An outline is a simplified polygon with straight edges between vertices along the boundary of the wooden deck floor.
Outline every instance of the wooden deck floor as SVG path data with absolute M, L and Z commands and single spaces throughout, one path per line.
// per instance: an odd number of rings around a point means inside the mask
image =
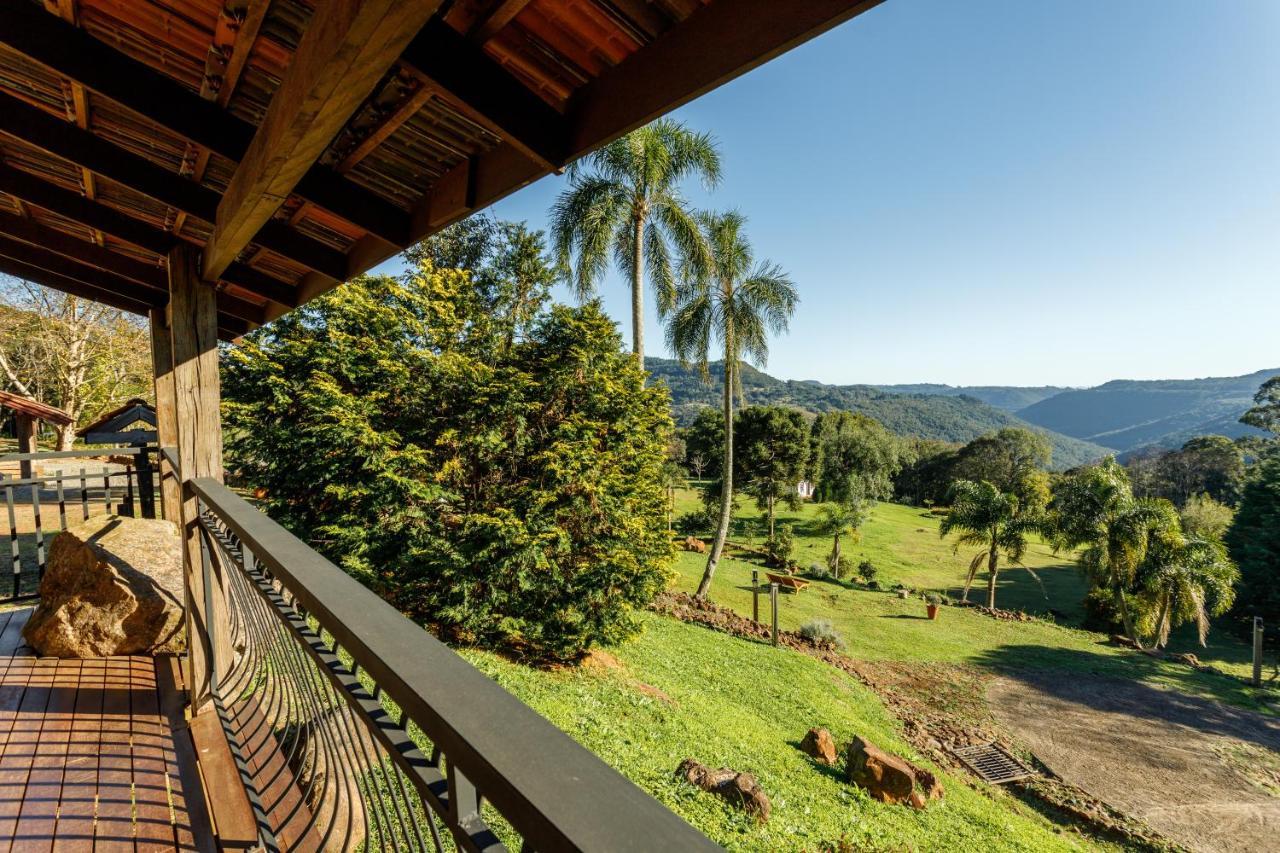
M 202 791 L 182 713 L 181 670 L 176 658 L 122 657 L 81 660 L 38 658 L 21 641 L 21 629 L 32 611 L 28 608 L 0 612 L 0 851 L 182 851 L 211 849 Z

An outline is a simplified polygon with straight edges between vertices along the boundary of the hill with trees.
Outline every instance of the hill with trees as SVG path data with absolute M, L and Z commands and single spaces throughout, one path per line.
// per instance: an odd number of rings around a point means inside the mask
M 1252 404 L 1252 397 L 1264 381 L 1280 373 L 1279 368 L 1236 377 L 1222 377 L 1185 380 L 1115 380 L 1090 389 L 1064 391 L 1017 411 L 1019 418 L 1048 430 L 1100 445 L 1123 453 L 1145 447 L 1175 448 L 1197 435 L 1216 434 L 1232 438 L 1248 435 L 1264 435 L 1261 431 L 1240 423 L 1239 418 Z
M 835 386 L 812 381 L 783 381 L 744 364 L 740 371 L 740 380 L 748 405 L 788 405 L 812 414 L 840 411 L 856 412 L 871 416 L 897 435 L 963 443 L 1006 426 L 1027 427 L 1025 422 L 1005 411 L 971 396 L 891 392 L 864 385 Z M 720 362 L 707 366 L 713 382 L 706 384 L 695 369 L 682 367 L 678 361 L 651 357 L 645 360 L 654 380 L 664 382 L 671 391 L 673 416 L 679 425 L 690 425 L 701 408 L 719 405 Z M 1053 448 L 1052 467 L 1060 469 L 1094 461 L 1110 452 L 1106 448 L 1036 427 L 1030 427 L 1046 434 Z
M 920 394 L 934 396 L 968 396 L 1008 412 L 1015 412 L 1063 392 L 1074 389 L 1060 386 L 957 386 L 933 383 L 915 383 L 911 384 L 879 385 L 869 386 L 882 391 L 898 394 Z

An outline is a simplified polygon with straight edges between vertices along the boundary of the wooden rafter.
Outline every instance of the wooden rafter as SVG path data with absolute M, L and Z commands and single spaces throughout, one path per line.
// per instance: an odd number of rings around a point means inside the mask
M 234 162 L 243 159 L 256 129 L 215 103 L 201 98 L 168 77 L 127 56 L 84 32 L 25 2 L 12 3 L 0 17 L 0 44 L 99 94 L 126 107 L 172 133 Z M 297 184 L 298 195 L 390 243 L 402 244 L 408 221 L 402 211 L 393 204 L 323 166 L 317 165 Z
M 220 203 L 213 232 L 205 249 L 203 274 L 216 277 L 239 255 L 297 186 L 421 28 L 439 6 L 438 0 L 405 3 L 392 0 L 331 0 L 316 11 L 253 140 L 237 168 Z
M 65 190 L 21 171 L 0 165 L 0 191 L 88 228 L 102 231 L 117 239 L 161 255 L 167 254 L 178 239 L 172 235 L 97 202 L 90 201 L 73 192 Z M 237 262 L 229 267 L 221 279 L 268 299 L 284 308 L 299 304 L 295 287 Z
M 415 90 L 395 109 L 390 112 L 353 147 L 334 168 L 340 173 L 349 172 L 414 115 L 433 97 L 434 92 L 429 85 L 419 82 Z
M 509 23 L 529 4 L 530 0 L 497 0 L 493 7 L 483 14 L 472 28 L 468 31 L 468 38 L 478 44 L 482 44 L 494 36 Z
M 548 170 L 558 169 L 567 162 L 566 134 L 563 116 L 512 76 L 507 70 L 484 54 L 479 47 L 445 23 L 439 20 L 430 22 L 407 47 L 401 60 L 403 66 L 445 97 L 449 103 L 469 118 L 505 138 L 530 158 Z

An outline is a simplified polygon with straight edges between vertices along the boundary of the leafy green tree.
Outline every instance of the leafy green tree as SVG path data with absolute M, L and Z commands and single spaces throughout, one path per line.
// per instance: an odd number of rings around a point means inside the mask
M 985 480 L 993 484 L 999 491 L 1015 494 L 1025 503 L 1035 498 L 1039 483 L 1043 482 L 1042 474 L 1051 462 L 1052 448 L 1048 438 L 1040 433 L 1017 427 L 1005 427 L 971 441 L 958 451 L 954 469 L 955 478 L 977 482 Z
M 1248 619 L 1258 615 L 1266 621 L 1267 633 L 1273 641 L 1280 623 L 1280 454 L 1273 453 L 1263 457 L 1252 469 L 1243 490 L 1241 503 L 1226 537 L 1229 553 L 1241 572 L 1241 584 L 1233 612 L 1240 618 L 1240 626 L 1246 633 L 1251 630 Z
M 1173 525 L 1152 539 L 1141 575 L 1142 591 L 1139 598 L 1143 605 L 1143 625 L 1152 636 L 1156 648 L 1167 646 L 1170 630 L 1190 621 L 1196 624 L 1200 645 L 1205 646 L 1210 627 L 1210 619 L 1227 611 L 1233 603 L 1239 571 L 1229 558 L 1226 549 L 1219 541 L 1187 536 Z
M 943 504 L 954 478 L 954 468 L 959 445 L 938 440 L 914 438 L 903 441 L 901 445 L 901 467 L 893 478 L 893 494 L 896 501 L 915 505 Z
M 1240 418 L 1240 422 L 1271 433 L 1280 439 L 1280 376 L 1275 376 L 1263 383 L 1254 397 L 1255 406 L 1250 409 Z
M 695 133 L 674 120 L 660 119 L 607 145 L 568 168 L 570 184 L 551 209 L 551 232 L 559 261 L 580 296 L 594 292 L 609 263 L 610 254 L 631 285 L 633 351 L 644 365 L 644 285 L 646 274 L 655 291 L 660 317 L 674 307 L 676 285 L 672 256 L 698 261 L 707 252 L 697 223 L 679 189 L 687 178 L 700 177 L 707 188 L 717 185 L 722 170 L 717 146 L 711 135 Z
M 361 277 L 255 331 L 223 354 L 228 457 L 248 484 L 264 488 L 268 513 L 397 606 L 450 641 L 500 647 L 531 658 L 570 659 L 596 644 L 616 642 L 638 631 L 640 611 L 669 580 L 672 554 L 665 518 L 664 461 L 672 430 L 665 388 L 645 388 L 643 374 L 598 306 L 537 308 L 525 334 L 508 344 L 510 305 L 475 284 L 466 271 L 434 269 L 429 260 L 401 281 L 388 277 Z
M 803 476 L 809 452 L 808 429 L 802 413 L 795 409 L 779 406 L 749 406 L 737 413 L 734 426 L 735 459 L 739 467 L 735 477 L 742 485 L 744 491 L 756 499 L 758 506 L 766 512 L 769 539 L 774 537 L 776 503 L 780 500 L 796 501 L 796 485 Z
M 1234 505 L 1238 500 L 1246 469 L 1244 451 L 1240 444 L 1220 434 L 1193 437 L 1179 449 L 1152 454 L 1138 454 L 1126 464 L 1136 496 L 1165 498 L 1181 508 L 1193 495 L 1206 494 L 1218 501 Z
M 833 538 L 832 550 L 828 559 L 828 565 L 837 578 L 841 578 L 843 573 L 842 564 L 841 543 L 842 537 L 849 536 L 857 537 L 859 529 L 869 517 L 869 509 L 863 500 L 855 498 L 848 501 L 824 503 L 818 507 L 816 526 L 817 532 Z
M 893 493 L 893 478 L 901 466 L 899 439 L 873 419 L 863 414 L 842 411 L 820 414 L 812 424 L 813 443 L 818 460 L 816 471 L 816 499 L 825 502 L 844 502 L 857 498 L 869 500 L 887 499 Z
M 996 589 L 1002 554 L 1010 563 L 1026 569 L 1038 582 L 1038 577 L 1032 569 L 1021 562 L 1026 552 L 1029 536 L 1041 529 L 1043 520 L 1038 505 L 1024 505 L 1016 494 L 1002 491 L 989 481 L 958 480 L 953 484 L 947 499 L 951 508 L 940 524 L 940 538 L 956 533 L 955 551 L 962 546 L 981 546 L 970 562 L 962 596 L 966 602 L 974 579 L 985 562 L 987 571 L 987 607 L 994 610 L 996 606 Z
M 1166 499 L 1134 498 L 1125 469 L 1111 457 L 1102 463 L 1079 470 L 1059 480 L 1054 489 L 1050 510 L 1050 528 L 1055 547 L 1059 549 L 1078 549 L 1077 561 L 1094 588 L 1109 594 L 1129 639 L 1139 647 L 1143 646 L 1134 611 L 1140 569 L 1144 563 L 1152 537 L 1176 530 L 1179 523 L 1175 508 Z
M 703 212 L 697 217 L 708 251 L 705 259 L 685 259 L 676 309 L 668 326 L 668 343 L 683 363 L 695 362 L 706 375 L 713 339 L 721 344 L 723 355 L 723 421 L 725 432 L 721 470 L 721 510 L 717 531 L 696 597 L 706 598 L 727 537 L 733 507 L 733 401 L 742 394 L 737 378 L 744 357 L 763 367 L 768 355 L 768 334 L 785 332 L 798 299 L 795 286 L 779 266 L 767 260 L 756 264 L 751 246 L 744 232 L 745 218 L 738 212 L 719 213 Z
M 1236 512 L 1233 508 L 1216 500 L 1210 496 L 1202 493 L 1191 497 L 1179 510 L 1179 514 L 1183 531 L 1189 536 L 1205 539 L 1219 541 L 1223 540 Z
M 724 450 L 724 423 L 722 411 L 709 407 L 700 409 L 693 423 L 685 430 L 686 454 L 686 466 L 700 479 L 704 477 L 714 480 L 719 479 Z

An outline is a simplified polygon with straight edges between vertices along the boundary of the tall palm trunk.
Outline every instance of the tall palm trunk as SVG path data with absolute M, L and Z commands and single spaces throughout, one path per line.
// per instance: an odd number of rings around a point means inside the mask
M 696 593 L 696 598 L 705 599 L 708 595 L 712 580 L 726 542 L 731 518 L 733 477 L 733 416 L 732 407 L 735 367 L 732 355 L 732 331 L 727 329 L 725 335 L 724 387 L 723 406 L 725 426 L 725 439 L 723 452 L 721 513 L 717 533 L 710 552 L 705 570 Z
M 998 574 L 998 564 L 999 554 L 997 537 L 993 534 L 992 542 L 988 557 L 988 584 L 987 607 L 994 611 L 996 607 L 996 586 Z
M 768 522 L 769 532 L 769 537 L 771 540 L 775 538 L 775 499 L 773 495 L 769 495 L 767 499 Z
M 1127 636 L 1139 650 L 1144 649 L 1141 639 L 1137 634 L 1132 616 L 1129 611 L 1128 604 L 1122 591 L 1117 585 L 1113 590 L 1113 597 L 1121 616 L 1123 626 Z
M 632 317 L 633 351 L 643 372 L 644 366 L 644 336 L 643 332 L 644 318 L 643 293 L 643 249 L 642 242 L 645 218 L 641 212 L 636 214 L 633 224 L 633 244 Z
M 840 563 L 841 552 L 840 545 L 841 535 L 838 531 L 833 538 L 833 548 L 829 560 L 831 571 L 839 579 L 840 571 L 839 565 Z

